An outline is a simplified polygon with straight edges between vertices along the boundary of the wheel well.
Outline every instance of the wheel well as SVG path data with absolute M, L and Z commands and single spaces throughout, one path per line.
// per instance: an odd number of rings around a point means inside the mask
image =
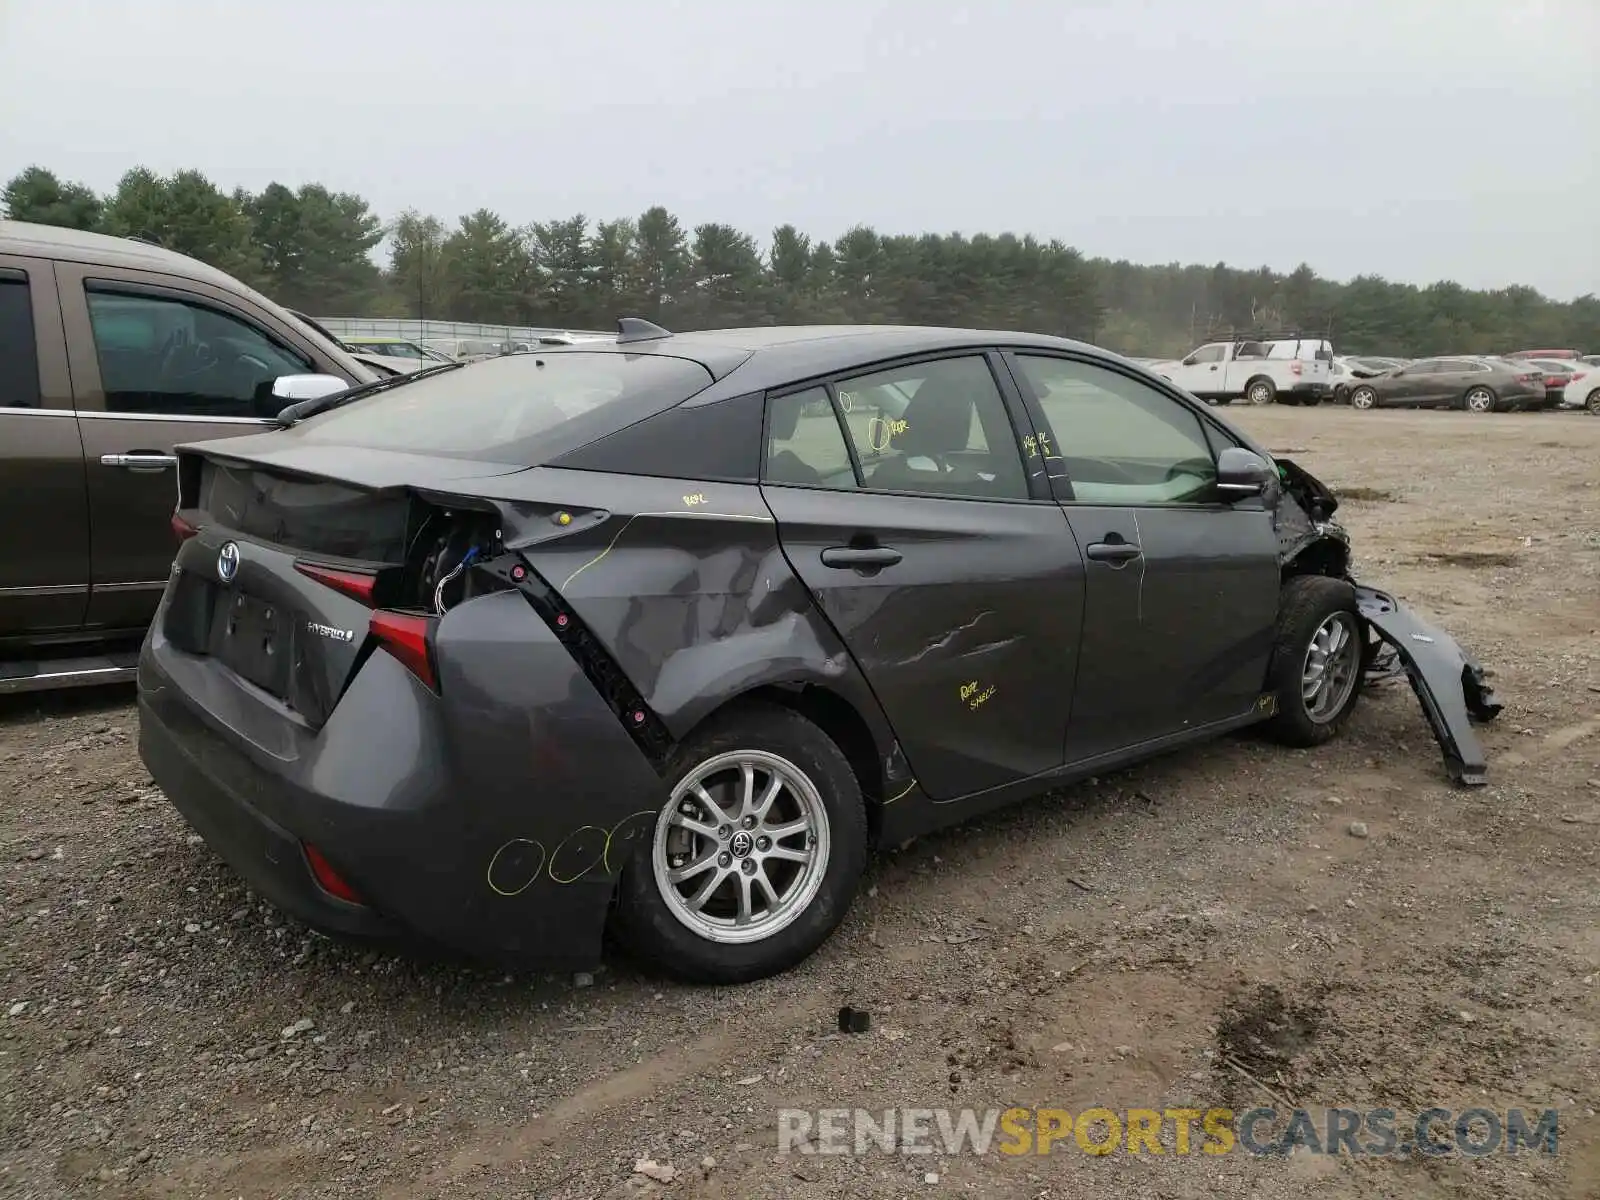
M 1257 374 L 1248 378 L 1245 386 L 1246 392 L 1252 386 L 1259 382 L 1265 382 L 1271 385 L 1276 389 L 1276 384 L 1270 375 L 1262 374 Z
M 812 684 L 799 685 L 766 685 L 740 695 L 721 706 L 712 717 L 746 702 L 757 701 L 780 705 L 808 719 L 831 738 L 846 758 L 860 786 L 866 810 L 870 834 L 875 842 L 881 829 L 884 772 L 877 745 L 869 726 L 853 705 L 827 688 Z
M 1336 578 L 1345 578 L 1348 569 L 1349 551 L 1347 546 L 1332 538 L 1325 537 L 1309 544 L 1283 566 L 1280 579 L 1284 584 L 1294 577 L 1308 575 L 1321 575 Z

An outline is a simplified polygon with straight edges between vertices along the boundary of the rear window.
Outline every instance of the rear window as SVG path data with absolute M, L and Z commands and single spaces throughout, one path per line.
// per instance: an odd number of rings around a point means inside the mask
M 662 355 L 563 350 L 496 358 L 410 382 L 312 418 L 294 428 L 307 441 L 532 466 L 545 462 L 681 403 L 713 382 L 710 372 L 694 361 Z
M 41 405 L 41 392 L 29 286 L 21 272 L 0 271 L 0 407 L 35 408 Z

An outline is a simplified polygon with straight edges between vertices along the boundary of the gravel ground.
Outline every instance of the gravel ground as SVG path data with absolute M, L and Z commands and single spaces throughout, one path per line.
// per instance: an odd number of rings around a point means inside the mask
M 1463 639 L 1492 670 L 1507 711 L 1486 730 L 1491 786 L 1453 790 L 1415 700 L 1403 685 L 1369 692 L 1342 739 L 1314 752 L 1289 752 L 1240 736 L 1094 781 L 881 857 L 847 925 L 814 959 L 782 978 L 728 991 L 672 986 L 616 961 L 595 977 L 510 977 L 471 966 L 396 958 L 319 939 L 251 897 L 155 791 L 135 756 L 136 720 L 127 691 L 12 700 L 0 712 L 0 1193 L 137 1197 L 897 1196 L 1076 1197 L 1571 1197 L 1600 1195 L 1600 872 L 1600 421 L 1568 414 L 1470 416 L 1276 408 L 1236 417 L 1344 492 L 1361 576 L 1393 589 Z M 1407 1157 L 1085 1154 L 1069 1139 L 1049 1155 L 778 1155 L 779 1108 L 1254 1106 L 1559 1109 L 1558 1155 Z M 871 1010 L 870 1033 L 837 1032 L 841 1004 Z

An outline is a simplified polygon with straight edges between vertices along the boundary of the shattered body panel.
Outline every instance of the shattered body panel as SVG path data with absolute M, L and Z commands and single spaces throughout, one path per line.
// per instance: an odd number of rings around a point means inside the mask
M 1492 721 L 1503 707 L 1487 684 L 1482 667 L 1447 634 L 1417 616 L 1387 593 L 1359 584 L 1356 590 L 1360 614 L 1385 644 L 1394 648 L 1443 753 L 1447 769 L 1457 783 L 1474 786 L 1486 783 L 1487 760 L 1471 727 L 1471 721 Z
M 1348 578 L 1355 584 L 1358 610 L 1370 632 L 1393 650 L 1414 691 L 1443 754 L 1447 771 L 1455 782 L 1472 787 L 1486 783 L 1487 761 L 1471 725 L 1473 721 L 1492 721 L 1504 706 L 1496 700 L 1481 666 L 1448 635 L 1407 608 L 1388 593 L 1356 582 L 1348 573 L 1350 555 L 1348 534 L 1332 517 L 1338 498 L 1314 477 L 1289 460 L 1278 460 L 1285 486 L 1284 502 L 1280 504 L 1278 523 L 1280 543 L 1285 567 Z M 1394 671 L 1372 668 L 1376 647 L 1368 646 L 1368 682 L 1394 675 Z

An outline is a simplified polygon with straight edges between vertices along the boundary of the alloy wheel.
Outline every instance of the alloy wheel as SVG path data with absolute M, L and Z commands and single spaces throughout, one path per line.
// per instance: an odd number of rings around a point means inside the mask
M 657 821 L 651 859 L 656 886 L 672 916 L 700 937 L 719 943 L 748 943 L 769 938 L 796 920 L 813 901 L 827 869 L 831 838 L 827 812 L 815 784 L 791 761 L 766 751 L 738 750 L 710 757 L 685 774 Z
M 1301 692 L 1308 717 L 1317 724 L 1324 724 L 1333 719 L 1342 711 L 1356 685 L 1360 668 L 1360 640 L 1355 615 L 1347 611 L 1338 611 L 1331 614 L 1320 624 L 1310 640 L 1302 665 Z
M 1252 405 L 1262 406 L 1271 402 L 1273 395 L 1271 388 L 1262 382 L 1250 387 L 1247 397 Z
M 1375 405 L 1376 394 L 1371 388 L 1358 388 L 1352 393 L 1350 402 L 1352 407 L 1359 410 L 1371 410 Z
M 1494 396 L 1485 388 L 1475 388 L 1466 395 L 1465 406 L 1469 411 L 1477 413 L 1488 413 L 1494 406 Z

